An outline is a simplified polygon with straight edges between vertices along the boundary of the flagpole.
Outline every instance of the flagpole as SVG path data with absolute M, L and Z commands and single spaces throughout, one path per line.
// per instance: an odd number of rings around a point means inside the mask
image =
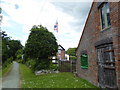
M 59 33 L 57 29 L 57 31 L 58 41 L 58 46 L 59 44 Z M 58 22 L 58 16 L 57 18 L 57 24 Z
M 58 44 L 59 46 L 59 33 L 57 31 L 57 34 Z

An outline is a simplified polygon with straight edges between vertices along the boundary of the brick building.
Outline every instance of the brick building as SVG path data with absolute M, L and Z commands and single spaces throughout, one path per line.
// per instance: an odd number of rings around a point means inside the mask
M 57 53 L 58 60 L 64 60 L 65 58 L 65 50 L 60 44 L 58 47 L 58 55 Z
M 87 19 L 86 22 L 83 32 L 78 45 L 76 53 L 77 57 L 77 64 L 76 69 L 77 67 L 77 72 L 78 76 L 83 78 L 89 81 L 95 85 L 104 88 L 120 88 L 120 2 L 93 2 Z

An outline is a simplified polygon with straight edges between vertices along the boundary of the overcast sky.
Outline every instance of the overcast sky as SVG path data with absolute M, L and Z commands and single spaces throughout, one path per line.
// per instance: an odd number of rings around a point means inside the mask
M 53 33 L 57 39 L 58 44 L 61 44 L 66 50 L 69 48 L 77 47 L 80 39 L 81 34 L 83 30 L 83 28 L 91 6 L 91 2 L 79 2 L 79 0 L 75 0 L 77 1 L 75 2 L 71 0 L 69 1 L 61 0 L 61 2 L 59 2 L 60 0 L 57 1 L 53 0 L 1 0 L 2 13 L 3 17 L 2 24 L 2 29 L 4 32 L 5 30 L 7 34 L 13 38 L 11 39 L 17 39 L 21 41 L 24 46 L 30 32 L 29 30 L 30 30 L 33 25 L 38 25 L 42 24 L 43 26 L 47 27 L 50 32 L 54 32 Z M 58 21 L 58 33 L 54 31 L 54 26 L 56 22 L 57 19 Z

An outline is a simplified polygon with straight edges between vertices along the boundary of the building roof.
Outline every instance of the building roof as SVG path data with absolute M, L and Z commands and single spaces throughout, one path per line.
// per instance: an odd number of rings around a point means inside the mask
M 64 50 L 65 52 L 65 50 L 59 43 L 58 47 L 59 45 L 58 50 Z M 60 48 L 59 49 L 59 47 L 60 47 Z

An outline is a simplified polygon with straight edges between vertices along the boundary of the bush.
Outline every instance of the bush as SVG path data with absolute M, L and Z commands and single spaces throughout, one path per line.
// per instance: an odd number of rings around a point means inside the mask
M 49 69 L 52 70 L 58 70 L 58 64 L 52 64 L 51 62 Z
M 72 60 L 76 60 L 77 59 L 76 56 L 69 56 L 69 59 Z
M 35 70 L 36 70 L 49 69 L 50 65 L 50 60 L 46 59 L 40 59 L 42 60 L 37 60 Z
M 26 65 L 32 69 L 34 71 L 36 63 L 37 62 L 33 59 L 28 58 L 26 64 Z
M 37 60 L 28 58 L 26 62 L 26 65 L 32 69 L 32 71 L 40 70 L 45 69 L 49 69 L 50 67 L 50 61 L 46 59 Z
M 19 63 L 23 63 L 23 61 L 24 60 L 20 59 L 16 61 Z
M 22 55 L 20 54 L 17 55 L 17 60 L 18 60 L 22 59 Z
M 4 62 L 5 63 L 1 66 L 4 68 L 8 66 L 8 65 L 12 63 L 13 57 L 9 58 Z

